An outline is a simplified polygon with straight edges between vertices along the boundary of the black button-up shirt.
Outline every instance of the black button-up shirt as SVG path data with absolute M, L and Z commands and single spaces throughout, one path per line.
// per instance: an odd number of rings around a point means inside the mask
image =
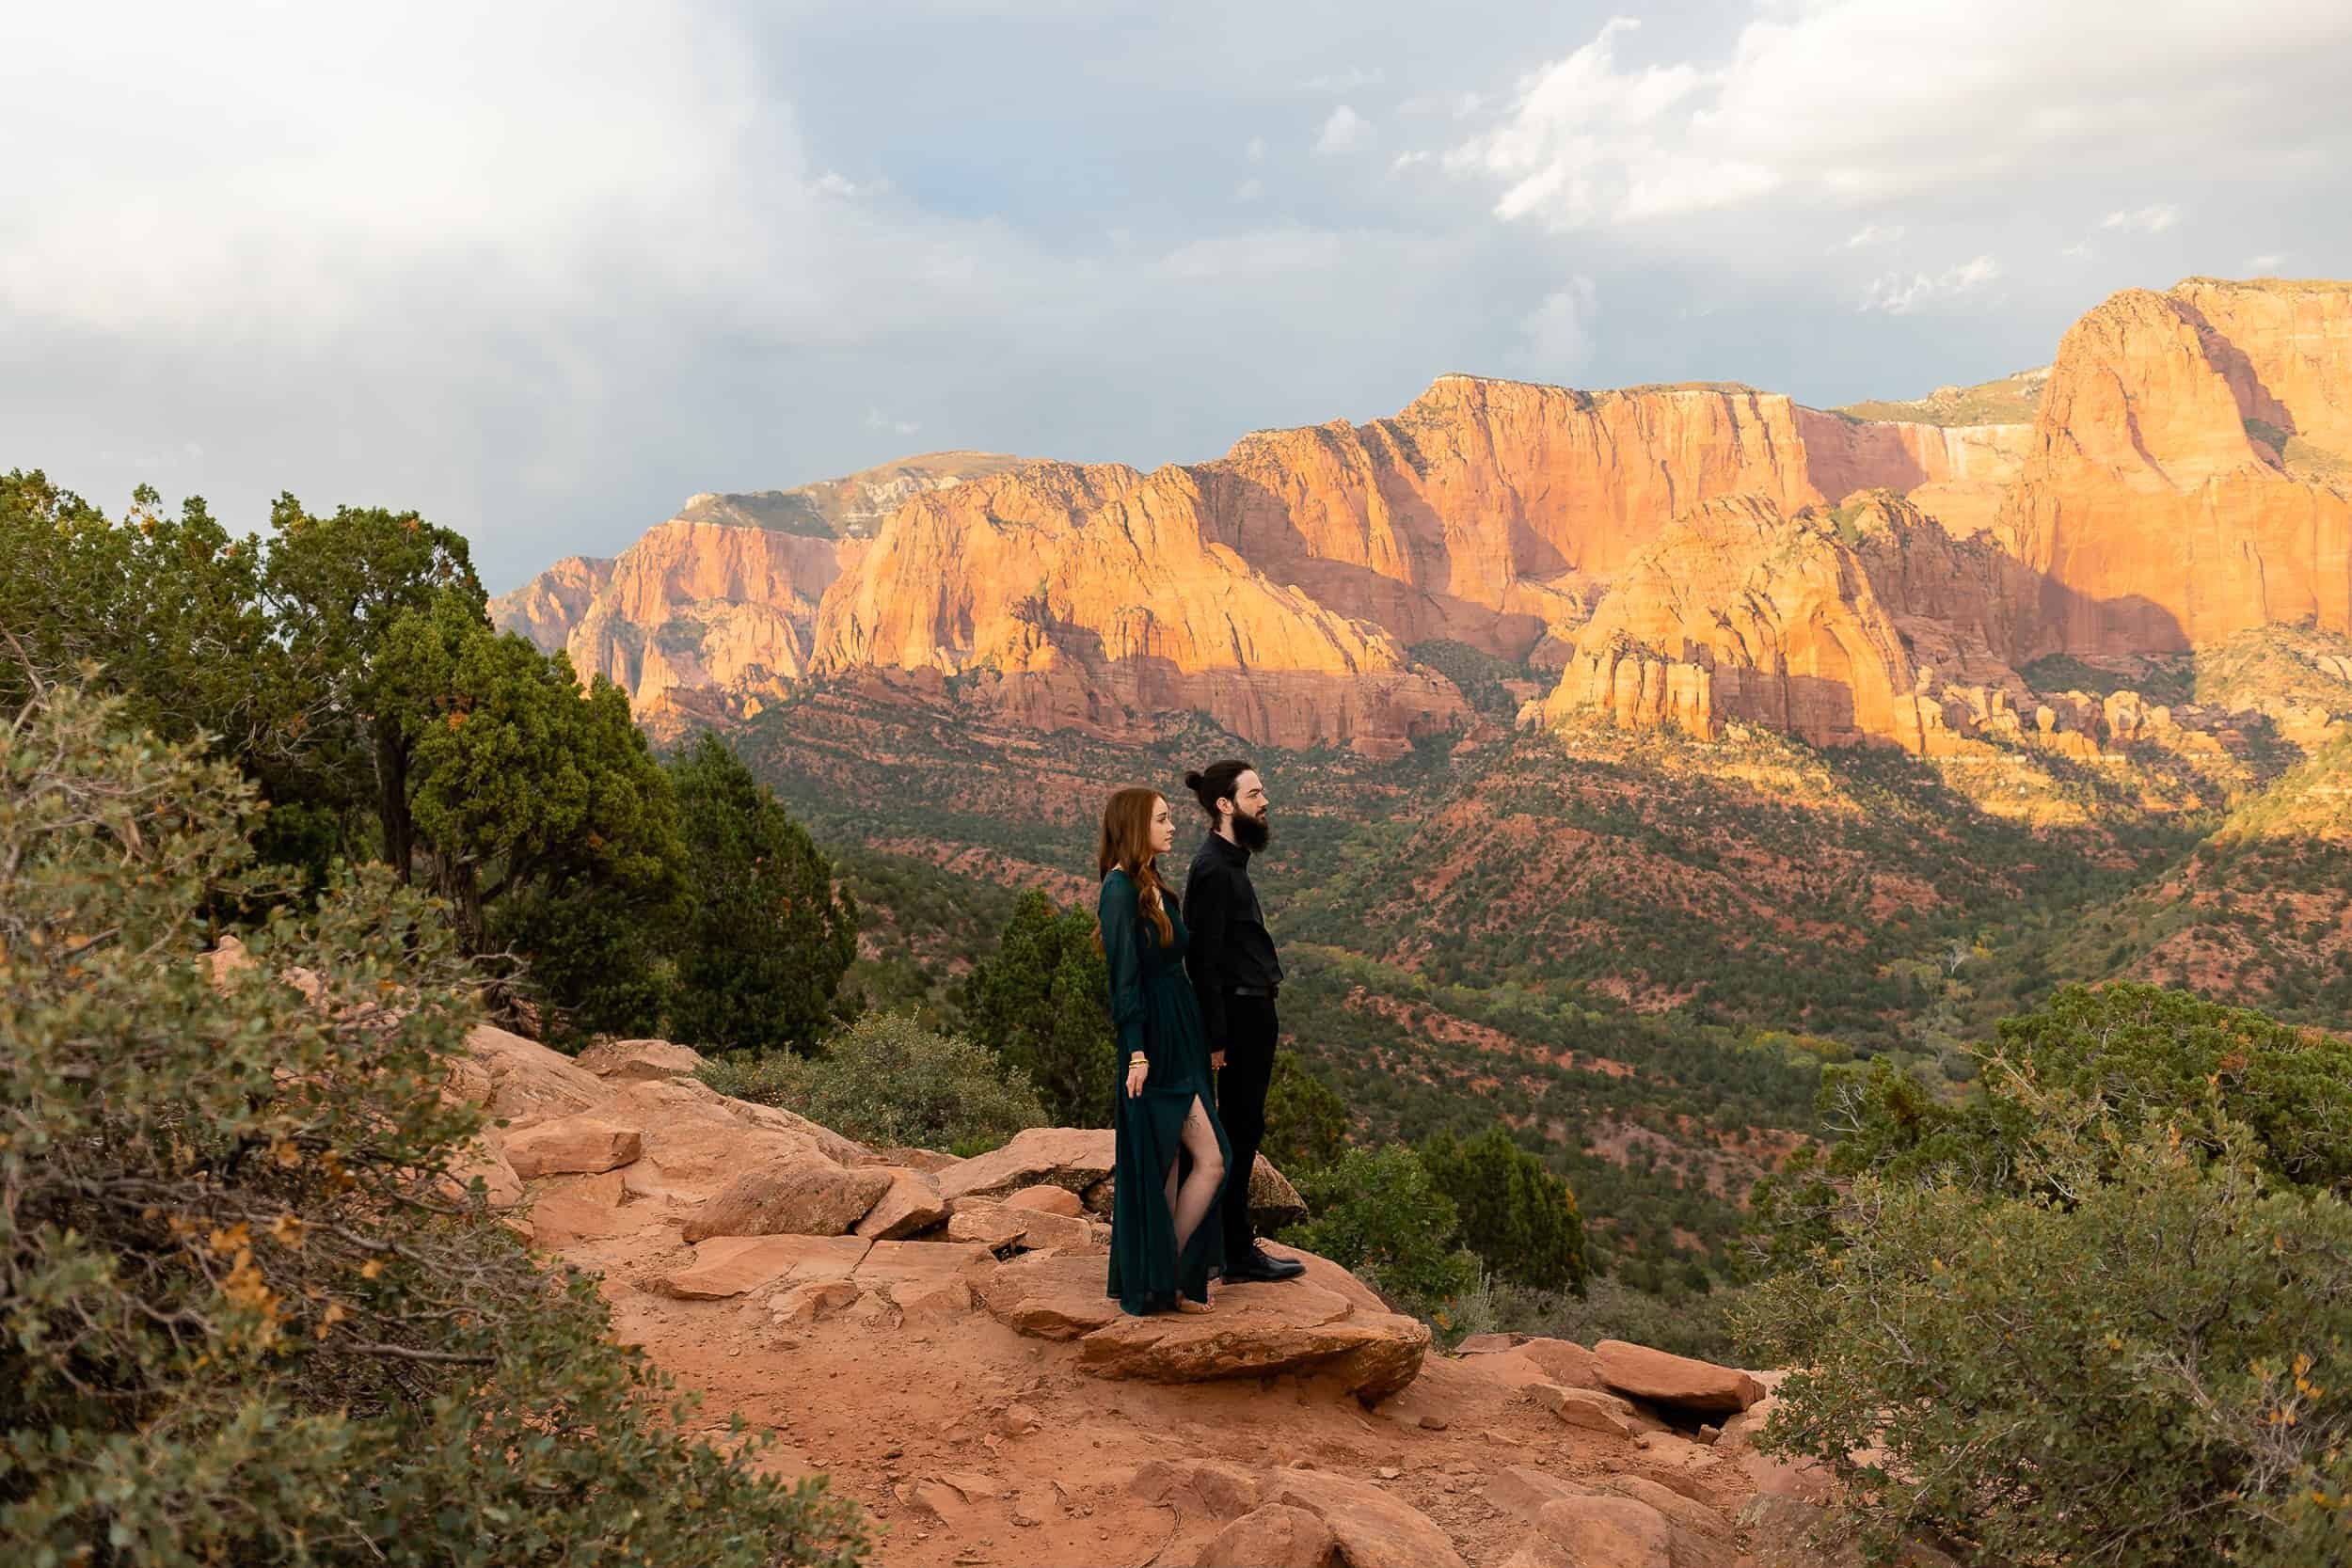
M 1183 917 L 1190 934 L 1185 964 L 1199 1000 L 1207 1047 L 1215 1052 L 1227 1046 L 1227 999 L 1237 987 L 1270 992 L 1282 979 L 1282 970 L 1248 873 L 1250 851 L 1212 832 L 1197 851 L 1190 865 L 1183 899 Z

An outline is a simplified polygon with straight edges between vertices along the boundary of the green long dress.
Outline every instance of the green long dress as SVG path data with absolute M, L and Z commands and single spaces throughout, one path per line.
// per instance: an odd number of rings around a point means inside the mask
M 1108 970 L 1110 1007 L 1119 1047 L 1115 1109 L 1115 1179 L 1107 1291 L 1132 1315 L 1173 1309 L 1178 1293 L 1205 1302 L 1209 1279 L 1221 1274 L 1225 1262 L 1218 1203 L 1213 1200 L 1180 1255 L 1165 1185 L 1170 1166 L 1190 1165 L 1183 1151 L 1182 1132 L 1196 1099 L 1205 1110 L 1231 1180 L 1231 1147 L 1216 1114 L 1215 1092 L 1197 1002 L 1183 964 L 1189 938 L 1172 899 L 1163 897 L 1173 938 L 1163 944 L 1155 925 L 1141 913 L 1136 884 L 1124 869 L 1114 869 L 1103 880 L 1097 910 Z M 1130 1099 L 1125 1088 L 1127 1064 L 1137 1050 L 1150 1059 L 1143 1092 Z

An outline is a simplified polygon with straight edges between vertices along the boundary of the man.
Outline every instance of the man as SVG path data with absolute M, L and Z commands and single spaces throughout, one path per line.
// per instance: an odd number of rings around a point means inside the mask
M 1249 860 L 1268 842 L 1267 798 L 1257 771 L 1246 761 L 1228 760 L 1186 776 L 1186 784 L 1202 806 L 1212 830 L 1190 863 L 1182 912 L 1191 936 L 1186 968 L 1198 998 L 1216 1083 L 1217 1108 L 1232 1150 L 1221 1210 L 1228 1281 L 1274 1281 L 1300 1275 L 1305 1267 L 1295 1259 L 1270 1256 L 1255 1243 L 1249 1211 L 1249 1179 L 1264 1132 L 1265 1103 L 1279 1032 L 1275 1004 L 1283 974 L 1248 873 Z

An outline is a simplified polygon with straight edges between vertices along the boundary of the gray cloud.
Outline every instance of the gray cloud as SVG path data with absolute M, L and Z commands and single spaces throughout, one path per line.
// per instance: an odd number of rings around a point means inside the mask
M 1480 3 L 1434 33 L 1403 0 L 1103 8 L 1040 0 L 674 9 L 608 4 L 230 8 L 92 3 L 0 16 L 0 144 L 19 152 L 0 226 L 0 465 L 32 465 L 111 505 L 144 479 L 251 526 L 272 495 L 415 506 L 472 534 L 487 578 L 503 588 L 559 553 L 614 550 L 693 491 L 787 485 L 874 464 L 920 442 L 1149 464 L 1213 455 L 1247 428 L 1391 413 L 1443 371 L 1483 371 L 1596 384 L 1729 376 L 1830 403 L 1976 379 L 2044 359 L 2065 323 L 2111 289 L 2289 260 L 2303 273 L 2346 272 L 2352 218 L 2327 195 L 2352 145 L 2336 87 L 2352 61 L 2352 18 L 2322 4 L 2027 6 L 1714 0 L 1631 28 L 1604 8 Z

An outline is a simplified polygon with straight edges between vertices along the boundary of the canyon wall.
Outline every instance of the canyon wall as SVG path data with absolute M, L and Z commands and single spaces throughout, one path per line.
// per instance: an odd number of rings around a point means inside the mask
M 984 703 L 1038 726 L 1139 734 L 1169 713 L 1200 710 L 1256 743 L 1395 749 L 1465 717 L 1460 694 L 1410 651 L 1440 639 L 1563 674 L 1550 709 L 1599 708 L 1709 733 L 1731 717 L 1832 741 L 1865 737 L 1931 749 L 1937 711 L 1963 724 L 2029 698 L 2014 668 L 2048 652 L 2095 657 L 2179 650 L 2273 621 L 2352 623 L 2352 285 L 2188 281 L 2169 292 L 2119 293 L 2074 325 L 2050 370 L 1887 409 L 1919 418 L 1863 419 L 1731 384 L 1701 384 L 1597 392 L 1447 374 L 1392 418 L 1251 433 L 1221 459 L 1153 470 L 940 453 L 794 490 L 698 497 L 612 562 L 575 557 L 493 605 L 498 621 L 628 687 L 643 712 L 683 702 L 702 716 L 737 717 L 798 681 L 866 673 Z
M 2081 654 L 2120 654 L 2191 648 L 2265 623 L 2308 621 L 2335 631 L 2352 625 L 2352 284 L 2189 281 L 2164 294 L 2137 289 L 2115 295 L 2077 322 L 2063 338 L 2020 477 L 1997 521 L 2003 543 L 2043 577 L 2044 650 Z

